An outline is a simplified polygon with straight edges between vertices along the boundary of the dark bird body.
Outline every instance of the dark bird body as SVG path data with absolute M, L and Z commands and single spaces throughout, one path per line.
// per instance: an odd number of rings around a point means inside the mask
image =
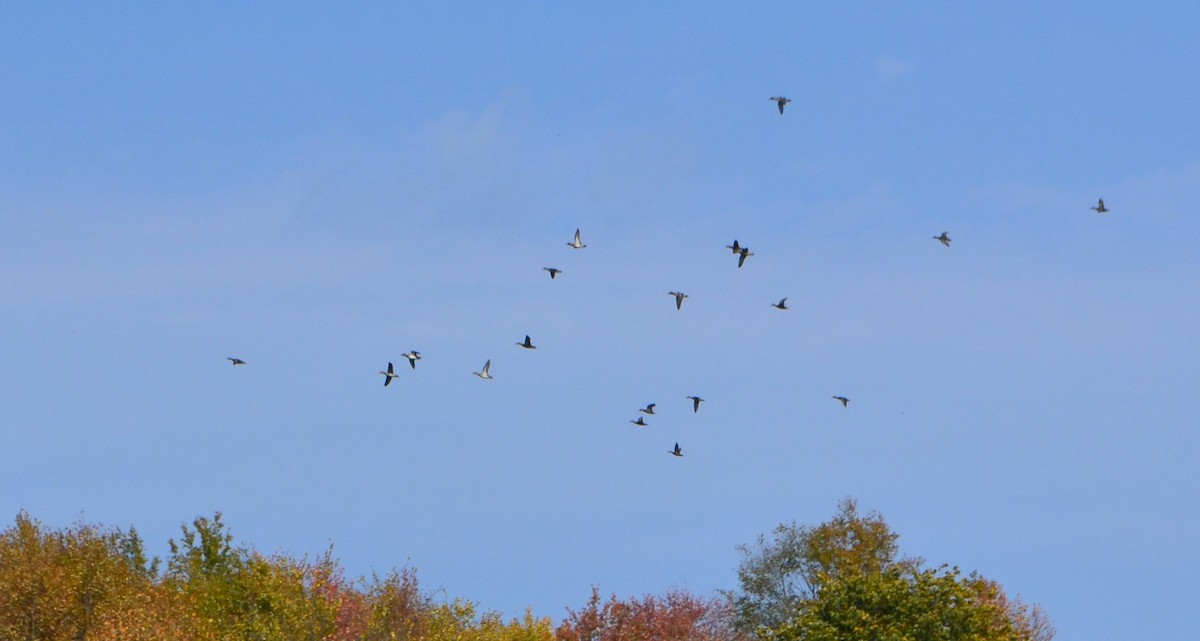
M 738 264 L 738 268 L 741 268 L 744 264 L 747 258 L 748 257 L 754 255 L 749 249 L 748 247 L 743 247 L 738 251 L 739 257 Z
M 395 373 L 393 363 L 389 361 L 387 371 L 380 371 L 379 373 L 385 376 L 384 385 L 386 388 L 394 378 L 398 378 L 398 375 Z

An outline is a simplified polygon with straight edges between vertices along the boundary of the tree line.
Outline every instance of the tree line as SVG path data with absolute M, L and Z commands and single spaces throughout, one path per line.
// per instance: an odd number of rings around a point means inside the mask
M 678 589 L 637 597 L 605 596 L 594 586 L 589 601 L 557 622 L 528 612 L 510 619 L 466 599 L 441 596 L 421 589 L 415 571 L 405 568 L 350 580 L 329 550 L 317 558 L 264 555 L 235 542 L 220 514 L 197 518 L 170 542 L 167 559 L 148 559 L 137 531 L 82 523 L 62 529 L 48 528 L 22 511 L 0 535 L 0 641 L 51 641 L 648 641 L 1051 641 L 1055 630 L 1042 609 L 1007 595 L 1000 584 L 950 566 L 928 566 L 923 559 L 900 557 L 896 535 L 878 513 L 859 514 L 854 500 L 845 499 L 831 520 L 811 527 L 787 522 L 751 544 L 740 546 L 739 588 L 702 596 Z

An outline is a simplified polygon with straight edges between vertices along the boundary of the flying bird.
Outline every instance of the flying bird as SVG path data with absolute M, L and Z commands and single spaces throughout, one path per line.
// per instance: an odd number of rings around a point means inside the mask
M 246 365 L 245 361 L 238 358 L 231 357 L 227 357 L 227 361 L 228 359 L 234 366 L 241 365 Z
M 580 249 L 588 246 L 586 244 L 582 243 L 580 230 L 576 229 L 573 240 L 572 242 L 568 242 L 567 245 L 575 249 Z
M 675 443 L 674 449 L 669 451 L 669 453 L 677 457 L 682 457 L 684 456 L 680 447 L 678 443 Z
M 389 385 L 393 378 L 398 378 L 398 376 L 394 370 L 393 363 L 389 361 L 387 371 L 380 371 L 379 373 L 385 376 L 384 385 L 385 387 Z
M 948 235 L 948 232 L 944 232 L 939 236 L 935 236 L 931 238 L 938 240 L 945 246 L 948 247 L 950 246 L 951 240 Z
M 1109 211 L 1106 207 L 1104 202 L 1102 198 L 1098 202 L 1097 206 L 1092 207 L 1090 208 L 1098 213 L 1106 213 Z
M 419 352 L 415 350 L 410 351 L 412 352 L 405 353 L 401 355 L 407 359 L 410 363 L 411 368 L 415 370 L 416 362 L 422 358 Z
M 517 342 L 516 345 L 526 349 L 536 349 L 536 346 L 531 343 L 530 335 L 526 335 L 524 341 L 525 342 Z
M 784 112 L 785 105 L 791 101 L 790 99 L 782 96 L 778 96 L 776 97 L 771 97 L 770 100 L 777 102 L 779 112 L 782 116 Z
M 680 292 L 670 292 L 667 294 L 674 296 L 677 310 L 681 309 L 681 306 L 684 299 L 688 297 L 688 295 Z
M 490 373 L 490 359 L 485 362 L 485 364 L 480 372 L 473 372 L 473 374 L 483 379 L 494 379 Z
M 783 297 L 778 303 L 772 304 L 772 307 L 782 310 L 787 310 L 786 302 L 787 298 Z
M 561 273 L 562 270 L 556 268 L 550 267 L 544 267 L 543 270 L 548 272 L 552 280 L 556 277 L 557 274 Z
M 656 403 L 649 403 L 644 409 L 640 409 L 639 411 L 648 415 L 654 415 L 655 411 Z
M 848 407 L 849 399 L 843 396 L 835 396 L 837 395 L 831 397 L 840 402 L 844 407 Z
M 704 399 L 697 396 L 688 396 L 687 398 L 693 401 L 693 407 L 694 413 L 698 411 L 700 404 Z
M 732 245 L 727 245 L 726 248 L 731 249 L 733 254 L 737 254 L 740 252 L 741 248 L 738 241 L 735 239 Z
M 648 422 L 647 424 L 642 417 L 639 417 L 635 420 L 631 420 L 630 422 L 640 427 L 648 426 Z
M 738 250 L 739 257 L 738 264 L 738 268 L 742 267 L 747 257 L 754 255 L 749 249 L 748 247 L 743 247 Z

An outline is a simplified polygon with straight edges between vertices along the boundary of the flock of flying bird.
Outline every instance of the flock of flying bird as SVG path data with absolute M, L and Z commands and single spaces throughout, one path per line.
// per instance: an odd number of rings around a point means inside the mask
M 742 268 L 748 257 L 755 254 L 747 247 L 742 245 L 735 239 L 732 244 L 726 246 L 738 259 L 737 268 Z M 386 388 L 395 379 L 399 377 L 392 362 L 388 362 L 386 371 L 378 371 L 384 378 L 383 384 Z M 472 372 L 476 376 L 486 381 L 495 378 L 490 374 L 491 360 L 487 359 L 480 371 Z M 577 250 L 588 247 L 583 243 L 580 229 L 576 229 L 572 241 L 565 243 L 570 247 Z M 415 370 L 417 362 L 422 358 L 420 352 L 413 350 L 400 355 L 408 360 L 411 368 Z M 689 296 L 684 292 L 672 291 L 667 293 L 674 298 L 677 310 L 682 310 L 683 301 Z M 785 105 L 792 101 L 783 96 L 776 96 L 769 99 L 776 102 L 780 114 L 784 115 Z M 939 235 L 931 237 L 948 248 L 952 242 L 948 232 L 944 231 Z M 519 347 L 529 350 L 537 349 L 527 334 L 522 341 L 515 343 Z M 697 413 L 704 399 L 698 396 L 686 396 L 692 403 L 693 413 Z M 655 415 L 657 403 L 651 403 L 637 411 L 645 415 Z M 1096 206 L 1089 208 L 1098 213 L 1106 213 L 1110 212 L 1101 197 Z M 542 267 L 547 272 L 553 281 L 562 270 L 555 267 Z M 785 311 L 789 309 L 786 305 L 787 298 L 785 297 L 770 306 Z M 667 452 L 677 457 L 683 457 L 681 446 L 676 442 L 673 448 Z M 639 427 L 649 426 L 642 415 L 629 422 Z M 841 403 L 843 407 L 848 407 L 850 399 L 844 396 L 835 395 L 831 398 Z M 235 366 L 247 364 L 244 360 L 233 357 L 226 357 Z

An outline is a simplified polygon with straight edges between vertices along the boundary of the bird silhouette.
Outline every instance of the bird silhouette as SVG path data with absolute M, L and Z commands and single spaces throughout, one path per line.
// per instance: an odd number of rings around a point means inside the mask
M 410 352 L 400 355 L 406 358 L 409 362 L 412 369 L 415 369 L 416 362 L 422 358 L 420 352 L 413 350 Z
M 786 302 L 787 298 L 783 297 L 778 303 L 772 304 L 772 307 L 782 310 L 787 310 Z
M 733 254 L 738 254 L 742 248 L 739 244 L 738 240 L 735 239 L 732 245 L 727 245 L 726 248 L 731 249 Z
M 649 403 L 644 409 L 640 409 L 639 411 L 648 415 L 654 415 L 655 411 L 656 403 Z
M 238 358 L 231 357 L 227 357 L 227 361 L 228 359 L 234 366 L 241 365 L 246 365 L 245 361 Z
M 531 343 L 530 335 L 526 335 L 524 341 L 525 342 L 517 342 L 516 345 L 526 349 L 536 349 L 536 346 Z
M 688 297 L 688 295 L 681 292 L 675 292 L 673 291 L 668 294 L 675 297 L 675 301 L 677 310 L 681 309 L 681 306 L 684 299 Z
M 738 250 L 739 257 L 738 264 L 738 268 L 742 267 L 748 257 L 754 255 L 749 249 L 748 247 L 743 247 Z
M 481 371 L 472 373 L 482 379 L 493 379 L 493 377 L 490 373 L 490 359 L 485 362 L 485 364 Z
M 837 395 L 831 397 L 840 402 L 844 407 L 848 407 L 849 399 L 843 396 L 835 396 Z
M 1098 213 L 1106 213 L 1109 211 L 1106 207 L 1104 202 L 1102 198 L 1098 202 L 1097 206 L 1092 207 L 1090 208 Z
M 693 409 L 694 413 L 698 412 L 699 404 L 705 400 L 697 396 L 688 396 L 687 398 L 693 401 Z
M 639 417 L 635 420 L 631 420 L 630 422 L 640 427 L 648 426 L 648 422 L 647 424 L 642 417 Z
M 394 371 L 393 362 L 388 363 L 387 371 L 380 371 L 379 373 L 385 376 L 384 385 L 386 388 L 394 378 L 398 378 L 398 375 Z
M 948 235 L 948 232 L 944 232 L 939 236 L 935 236 L 931 238 L 938 240 L 945 246 L 948 247 L 950 246 L 951 240 Z
M 567 245 L 575 249 L 580 249 L 588 246 L 586 244 L 582 243 L 580 230 L 576 229 L 573 240 L 572 242 L 568 242 Z
M 561 273 L 562 270 L 556 268 L 550 267 L 544 267 L 543 270 L 548 272 L 552 280 L 556 277 L 557 274 Z
M 790 99 L 782 96 L 778 96 L 776 97 L 771 97 L 770 100 L 777 102 L 779 112 L 782 116 L 784 112 L 785 105 L 791 101 Z
M 684 456 L 680 447 L 678 443 L 675 443 L 673 450 L 669 450 L 668 452 L 677 457 L 682 457 Z

